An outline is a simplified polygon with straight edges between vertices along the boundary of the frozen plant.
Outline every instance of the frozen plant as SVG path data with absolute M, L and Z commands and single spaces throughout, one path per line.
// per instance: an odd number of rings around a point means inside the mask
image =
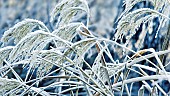
M 142 82 L 142 84 L 138 90 L 138 95 L 143 96 L 148 93 L 152 96 L 156 96 L 160 94 L 167 95 L 170 93 L 161 86 L 160 82 L 165 81 L 170 82 L 170 74 L 166 69 L 169 63 L 164 66 L 159 55 L 170 53 L 170 50 L 159 51 L 157 52 L 152 48 L 135 51 L 127 46 L 131 38 L 142 23 L 142 32 L 145 33 L 146 29 L 153 31 L 151 28 L 153 18 L 159 18 L 160 24 L 157 32 L 162 28 L 164 23 L 170 19 L 166 11 L 169 7 L 170 2 L 167 0 L 125 0 L 125 10 L 120 16 L 117 21 L 118 23 L 115 35 L 114 36 L 114 40 L 94 35 L 89 29 L 90 23 L 90 9 L 86 0 L 60 0 L 53 10 L 50 15 L 51 17 L 50 21 L 55 23 L 54 31 L 50 31 L 43 22 L 32 19 L 26 19 L 14 25 L 13 27 L 6 31 L 1 39 L 2 44 L 0 51 L 0 95 L 4 96 L 9 95 L 14 96 L 21 95 L 19 96 L 29 95 L 33 96 L 40 95 L 45 96 L 72 95 L 104 96 L 124 95 L 125 93 L 129 96 L 133 95 L 133 84 L 137 82 Z M 140 8 L 135 10 L 131 10 L 138 2 L 150 2 L 154 7 L 153 9 L 149 8 Z M 114 57 L 112 51 L 119 54 L 119 48 L 132 53 L 133 55 L 122 54 L 122 61 Z M 90 63 L 86 58 L 92 51 L 97 53 L 96 57 L 90 54 L 92 63 Z M 82 14 L 86 14 L 85 22 L 78 21 L 76 18 L 81 18 Z M 116 41 L 119 39 L 123 40 L 122 36 L 126 37 L 125 45 Z M 140 63 L 145 60 L 153 66 Z M 131 78 L 131 72 L 139 74 Z M 9 46 L 9 42 L 13 42 L 14 46 Z M 147 71 L 155 73 L 153 75 L 149 75 Z M 156 63 L 149 59 L 154 57 Z M 74 40 L 79 37 L 81 39 Z M 112 49 L 109 47 L 112 46 Z

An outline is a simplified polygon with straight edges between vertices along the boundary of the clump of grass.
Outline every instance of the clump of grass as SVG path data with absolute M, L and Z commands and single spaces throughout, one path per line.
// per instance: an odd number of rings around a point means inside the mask
M 143 24 L 144 28 L 141 30 L 146 32 L 145 27 L 149 30 L 150 27 L 145 24 L 150 25 L 154 17 L 160 19 L 160 24 L 157 33 L 164 22 L 170 19 L 164 11 L 169 6 L 169 2 L 166 0 L 159 1 L 153 0 L 125 0 L 125 10 L 118 20 L 118 25 L 114 40 L 107 39 L 102 37 L 95 36 L 88 28 L 89 20 L 89 9 L 87 1 L 83 0 L 63 0 L 57 4 L 51 14 L 51 22 L 55 21 L 57 15 L 59 15 L 56 29 L 52 32 L 40 21 L 31 19 L 26 19 L 18 23 L 4 33 L 1 42 L 3 42 L 2 47 L 0 50 L 0 66 L 1 64 L 0 73 L 0 95 L 32 95 L 30 96 L 39 95 L 45 96 L 54 95 L 67 95 L 69 94 L 77 96 L 81 94 L 92 96 L 113 96 L 117 94 L 124 95 L 124 91 L 128 96 L 132 95 L 133 84 L 136 82 L 142 82 L 142 86 L 138 90 L 138 96 L 144 96 L 146 90 L 153 96 L 160 94 L 167 95 L 170 93 L 165 91 L 159 83 L 163 81 L 170 81 L 169 77 L 170 73 L 165 70 L 165 67 L 159 57 L 161 55 L 169 53 L 170 51 L 168 50 L 156 52 L 154 48 L 140 50 L 136 52 L 126 46 L 129 42 L 131 37 L 135 34 L 140 25 Z M 112 50 L 119 51 L 115 50 L 117 46 L 135 55 L 130 56 L 123 54 L 124 57 L 123 62 L 117 62 L 111 53 Z M 132 7 L 142 1 L 152 2 L 154 9 L 146 8 L 141 8 L 131 12 Z M 79 22 L 75 22 L 73 18 L 82 12 L 87 13 L 86 24 Z M 85 55 L 91 54 L 90 51 L 96 51 L 97 55 L 91 64 L 85 59 Z M 127 41 L 125 45 L 116 41 L 121 38 L 122 35 L 127 37 Z M 131 72 L 139 74 L 139 77 L 130 77 Z M 141 61 L 146 61 L 152 65 L 152 67 L 141 63 Z M 77 42 L 73 41 L 77 36 L 82 37 Z M 11 42 L 14 41 L 14 46 L 8 46 L 8 42 Z M 154 63 L 148 58 L 155 58 L 157 63 Z M 145 70 L 155 73 L 153 75 L 149 75 Z M 113 49 L 108 48 L 112 44 Z M 19 74 L 18 69 L 22 72 Z

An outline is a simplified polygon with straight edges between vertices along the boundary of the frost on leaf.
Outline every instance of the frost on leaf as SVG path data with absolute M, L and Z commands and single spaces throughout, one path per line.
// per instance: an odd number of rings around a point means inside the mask
M 76 31 L 78 27 L 82 25 L 82 23 L 69 23 L 68 25 L 61 27 L 58 29 L 52 32 L 54 34 L 65 40 L 68 40 L 69 41 L 73 39 L 77 33 Z
M 0 67 L 4 66 L 3 65 L 4 58 L 5 59 L 7 59 L 10 53 L 14 47 L 12 46 L 6 46 L 8 47 L 1 48 L 0 51 Z
M 107 72 L 105 71 L 107 71 L 105 66 L 103 66 L 101 62 L 100 63 L 102 54 L 99 53 L 97 57 L 96 57 L 94 62 L 92 66 L 92 71 L 96 74 L 93 74 L 92 78 L 96 79 L 99 84 L 100 84 L 100 81 L 101 79 L 103 82 L 107 82 L 107 78 L 108 80 L 107 76 Z M 96 77 L 97 74 L 97 79 Z M 99 79 L 100 79 L 100 80 L 99 80 Z
M 39 51 L 35 50 L 37 51 L 32 52 L 32 55 L 30 59 L 30 63 L 29 65 L 32 70 L 35 70 L 37 67 L 36 75 L 37 77 L 41 77 L 43 76 L 51 70 L 54 64 L 56 65 L 60 65 L 61 61 L 63 57 L 62 53 L 56 50 L 43 50 Z
M 77 42 L 72 45 L 71 48 L 68 49 L 64 54 L 64 55 L 68 55 L 73 52 L 74 52 L 79 56 L 84 56 L 84 55 L 88 49 L 94 45 L 96 41 L 96 39 L 94 38 L 87 38 L 89 39 L 85 39 Z
M 154 10 L 147 8 L 140 8 L 142 9 L 138 9 L 134 11 L 130 12 L 126 15 L 124 15 L 118 23 L 116 35 L 115 33 L 115 40 L 120 39 L 125 35 L 125 36 L 128 35 L 126 38 L 128 40 L 136 33 L 136 29 L 137 31 L 139 27 L 142 23 L 146 23 L 154 19 L 154 18 L 162 16 L 163 18 L 168 19 L 170 19 L 164 15 Z M 129 34 L 127 33 L 130 32 Z
M 86 0 L 63 0 L 58 4 L 56 5 L 51 14 L 51 18 L 50 21 L 52 22 L 57 14 L 58 16 L 59 14 L 58 24 L 60 21 L 60 26 L 65 25 L 67 25 L 71 20 L 73 16 L 75 16 L 78 12 L 85 11 L 89 16 L 89 10 Z
M 123 11 L 118 20 L 121 20 L 118 22 L 117 31 L 115 35 L 115 40 L 120 39 L 122 39 L 122 35 L 123 36 L 128 34 L 128 36 L 125 38 L 128 40 L 136 33 L 136 29 L 137 31 L 139 27 L 142 23 L 147 23 L 147 22 L 152 20 L 156 17 L 160 17 L 158 18 L 160 22 L 160 23 L 159 27 L 157 31 L 157 33 L 164 24 L 167 18 L 168 19 L 169 19 L 167 15 L 169 15 L 165 12 L 169 12 L 166 10 L 169 10 L 169 5 L 168 0 L 125 0 L 124 2 L 125 8 L 124 13 Z M 129 12 L 137 3 L 142 2 L 144 1 L 147 1 L 151 3 L 153 5 L 154 9 L 146 8 L 141 8 L 131 12 Z M 130 32 L 129 35 L 128 32 L 129 32 Z
M 120 71 L 124 66 L 117 64 L 108 63 L 106 64 L 107 66 L 108 73 L 110 78 L 111 77 L 118 73 L 119 71 L 120 73 Z
M 5 93 L 10 91 L 18 87 L 19 85 L 20 87 L 20 83 L 16 80 L 14 79 L 0 78 L 0 95 L 3 96 L 5 95 Z M 16 90 L 15 92 L 17 92 Z
M 32 32 L 34 28 L 38 27 L 40 31 L 41 30 L 48 32 L 49 32 L 48 28 L 45 26 L 43 22 L 37 20 L 31 19 L 26 19 L 14 25 L 13 27 L 6 31 L 5 32 L 1 40 L 3 42 L 7 42 L 10 40 L 8 39 L 14 38 L 14 43 L 16 44 L 25 36 L 30 32 Z
M 32 33 L 27 34 L 24 38 L 22 38 L 11 52 L 9 56 L 9 61 L 11 62 L 15 62 L 21 59 L 21 60 L 23 59 L 27 59 L 29 58 L 32 51 L 35 50 L 43 50 L 47 45 L 47 44 L 53 40 L 57 40 L 61 42 L 59 43 L 63 43 L 59 45 L 63 46 L 67 46 L 67 43 L 70 43 L 58 37 L 57 36 L 50 33 L 39 30 L 37 31 L 36 31 Z
M 125 9 L 123 13 L 122 11 L 122 13 L 120 17 L 121 17 L 129 12 L 136 4 L 141 2 L 146 1 L 150 2 L 154 7 L 154 10 L 159 11 L 163 10 L 161 11 L 165 10 L 166 6 L 168 6 L 168 0 L 126 0 L 124 1 Z
M 89 49 L 90 48 L 96 43 L 96 39 L 94 38 L 87 38 L 89 39 L 85 39 L 77 42 L 72 45 L 69 49 L 64 52 L 64 56 L 66 56 L 70 58 L 73 58 L 73 61 L 76 62 L 77 65 L 83 62 L 81 61 L 83 60 L 82 57 L 83 59 L 85 54 Z
M 106 72 L 107 70 L 103 67 L 105 66 L 101 66 L 103 65 L 99 62 L 95 62 L 92 67 L 92 71 L 96 74 L 98 78 L 95 78 L 97 77 L 93 74 L 92 78 L 97 79 L 95 80 L 99 83 L 101 79 L 104 83 L 105 82 L 107 81 L 106 77 L 107 79 L 106 75 L 107 77 Z M 99 79 L 100 79 L 100 80 L 99 81 Z

